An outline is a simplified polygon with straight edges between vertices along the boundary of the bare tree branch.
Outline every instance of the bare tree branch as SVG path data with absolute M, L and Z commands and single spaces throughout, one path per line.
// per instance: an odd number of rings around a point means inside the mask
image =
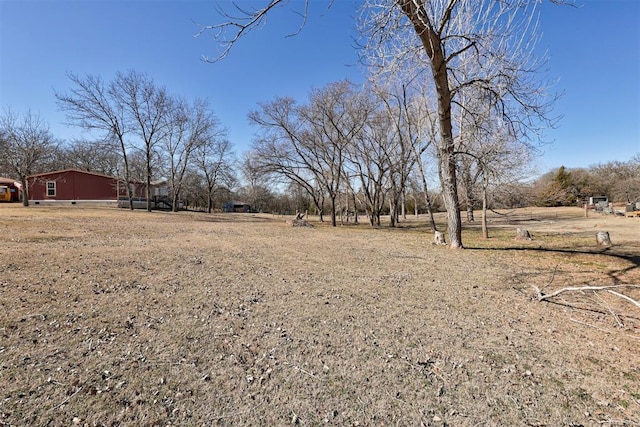
M 198 24 L 200 29 L 193 37 L 198 37 L 208 32 L 213 32 L 213 37 L 220 45 L 222 49 L 222 53 L 212 58 L 203 54 L 202 60 L 209 63 L 217 62 L 227 57 L 234 45 L 243 37 L 255 29 L 259 29 L 266 23 L 267 15 L 273 10 L 279 6 L 286 4 L 288 0 L 269 0 L 265 6 L 253 10 L 249 10 L 242 7 L 236 2 L 232 3 L 237 15 L 225 11 L 218 7 L 217 11 L 220 16 L 224 17 L 225 21 L 217 24 L 207 25 Z M 300 33 L 307 22 L 309 6 L 309 0 L 304 0 L 302 12 L 294 10 L 293 13 L 300 17 L 301 21 L 295 31 L 285 37 L 291 37 Z M 328 3 L 330 8 L 332 0 Z
M 545 301 L 564 293 L 571 292 L 594 291 L 605 290 L 632 303 L 638 307 L 640 307 L 640 302 L 636 301 L 629 297 L 614 291 L 611 289 L 632 288 L 640 289 L 640 285 L 623 284 L 621 285 L 599 286 L 568 287 L 560 289 L 548 294 L 544 294 L 536 285 L 534 288 L 538 301 Z

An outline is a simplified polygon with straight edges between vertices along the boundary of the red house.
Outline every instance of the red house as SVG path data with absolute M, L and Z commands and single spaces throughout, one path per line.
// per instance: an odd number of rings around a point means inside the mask
M 73 204 L 80 202 L 117 203 L 119 196 L 126 196 L 126 191 L 123 181 L 117 178 L 105 175 L 72 169 L 67 169 L 33 175 L 27 178 L 29 200 L 35 204 L 58 202 L 69 202 Z

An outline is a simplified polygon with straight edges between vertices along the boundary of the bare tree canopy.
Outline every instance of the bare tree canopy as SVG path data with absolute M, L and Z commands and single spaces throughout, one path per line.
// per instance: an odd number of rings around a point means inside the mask
M 88 75 L 84 78 L 74 74 L 67 75 L 73 85 L 68 93 L 54 92 L 60 109 L 65 112 L 70 124 L 89 130 L 98 130 L 105 141 L 112 141 L 118 148 L 123 160 L 123 176 L 130 209 L 133 209 L 133 205 L 129 159 L 129 145 L 126 138 L 130 132 L 129 123 L 116 81 L 112 81 L 107 84 L 98 76 Z
M 177 211 L 179 207 L 179 195 L 182 190 L 185 177 L 189 167 L 195 164 L 198 168 L 198 159 L 194 160 L 194 155 L 205 150 L 219 135 L 224 133 L 216 116 L 210 111 L 208 103 L 202 100 L 196 100 L 192 103 L 176 99 L 169 115 L 165 118 L 167 122 L 163 137 L 160 141 L 160 153 L 165 165 L 165 174 L 168 179 L 172 210 Z
M 14 173 L 21 182 L 23 194 L 23 206 L 29 206 L 29 192 L 27 178 L 31 175 L 39 171 L 38 169 L 48 157 L 52 155 L 56 147 L 56 143 L 50 131 L 47 123 L 38 115 L 28 110 L 23 116 L 9 110 L 5 110 L 0 117 L 0 148 L 3 153 L 0 157 L 1 169 L 6 169 Z
M 364 60 L 376 73 L 399 74 L 411 81 L 420 75 L 433 94 L 432 101 L 438 118 L 435 148 L 442 193 L 447 211 L 449 241 L 452 248 L 462 248 L 462 228 L 459 207 L 457 168 L 457 145 L 461 131 L 456 125 L 456 117 L 464 111 L 472 117 L 487 115 L 486 105 L 490 106 L 492 115 L 501 118 L 503 125 L 515 138 L 535 140 L 540 134 L 540 130 L 554 123 L 548 116 L 553 98 L 547 94 L 548 85 L 540 81 L 537 74 L 543 61 L 534 55 L 537 39 L 537 0 L 368 0 L 362 12 L 360 26 L 365 41 Z M 221 23 L 203 27 L 202 31 L 214 31 L 214 37 L 221 43 L 222 53 L 216 60 L 224 58 L 239 39 L 248 32 L 262 26 L 268 13 L 287 2 L 280 0 L 269 0 L 263 7 L 248 10 L 236 6 L 235 14 L 221 12 L 224 19 Z M 471 106 L 461 104 L 461 98 L 471 88 L 482 101 L 481 111 L 470 110 Z M 304 25 L 308 4 L 305 0 L 301 18 Z
M 199 36 L 206 32 L 212 32 L 214 39 L 220 43 L 221 52 L 213 58 L 203 55 L 202 59 L 207 62 L 216 62 L 227 57 L 235 43 L 252 31 L 261 28 L 265 25 L 268 15 L 272 10 L 289 3 L 288 0 L 269 0 L 261 7 L 256 8 L 237 2 L 232 2 L 230 7 L 225 9 L 218 5 L 216 7 L 217 13 L 224 19 L 220 23 L 209 25 L 200 25 L 200 30 L 196 36 Z M 299 23 L 295 30 L 290 36 L 296 35 L 304 26 L 307 20 L 309 5 L 309 0 L 305 0 L 302 2 L 296 2 L 292 7 L 294 12 L 299 19 Z M 333 0 L 328 0 L 329 6 Z
M 145 182 L 147 210 L 151 211 L 152 197 L 152 179 L 161 178 L 165 173 L 172 198 L 166 201 L 175 210 L 179 207 L 178 199 L 188 168 L 202 168 L 194 159 L 195 151 L 200 148 L 199 154 L 225 133 L 206 101 L 197 99 L 191 102 L 172 96 L 165 87 L 157 85 L 150 76 L 131 70 L 117 73 L 111 81 L 104 83 L 100 77 L 92 76 L 80 77 L 72 74 L 68 75 L 73 85 L 68 93 L 55 92 L 60 108 L 65 112 L 70 123 L 88 130 L 99 131 L 106 144 L 110 142 L 117 146 L 123 162 L 123 177 L 126 182 L 130 208 L 133 209 L 131 182 L 135 180 Z
M 261 105 L 261 110 L 253 112 L 249 116 L 252 123 L 260 127 L 260 136 L 254 143 L 253 151 L 256 156 L 257 163 L 265 170 L 279 175 L 296 183 L 306 190 L 313 199 L 319 211 L 322 211 L 322 197 L 326 194 L 331 205 L 330 213 L 333 227 L 337 225 L 336 210 L 337 198 L 343 188 L 348 147 L 357 139 L 368 121 L 369 108 L 353 85 L 347 81 L 339 81 L 310 92 L 308 104 L 299 105 L 289 98 L 279 98 L 269 103 Z
M 204 178 L 204 183 L 206 196 L 207 212 L 212 213 L 214 196 L 225 186 L 229 188 L 235 183 L 234 166 L 234 157 L 233 146 L 227 138 L 226 129 L 219 127 L 216 121 L 209 123 L 210 127 L 201 137 L 200 141 L 196 146 L 193 155 L 193 163 L 198 174 Z

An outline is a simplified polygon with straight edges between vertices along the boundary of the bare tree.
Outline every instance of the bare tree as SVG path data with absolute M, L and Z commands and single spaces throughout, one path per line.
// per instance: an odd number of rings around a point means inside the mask
M 77 169 L 112 176 L 118 176 L 122 175 L 120 171 L 122 166 L 122 160 L 119 151 L 115 150 L 111 141 L 77 139 L 61 147 L 61 164 L 57 167 L 62 169 L 69 168 Z
M 63 111 L 71 124 L 89 130 L 96 130 L 102 132 L 102 141 L 112 141 L 119 149 L 123 163 L 123 177 L 130 209 L 134 209 L 128 152 L 130 148 L 125 138 L 129 131 L 128 122 L 125 107 L 121 99 L 118 86 L 114 80 L 106 86 L 100 77 L 89 75 L 83 78 L 73 74 L 67 74 L 73 85 L 68 93 L 55 92 L 59 107 Z
M 21 116 L 6 109 L 0 118 L 0 146 L 2 153 L 0 160 L 4 168 L 15 174 L 22 185 L 23 197 L 23 206 L 29 206 L 28 177 L 37 172 L 39 167 L 52 153 L 56 148 L 56 143 L 50 131 L 48 126 L 40 116 L 28 111 Z
M 436 119 L 436 114 L 428 109 L 428 103 L 424 101 L 425 95 L 419 91 L 412 96 L 409 95 L 407 86 L 403 86 L 402 97 L 403 108 L 407 113 L 407 117 L 410 122 L 409 128 L 411 133 L 410 137 L 412 142 L 411 147 L 413 151 L 416 167 L 420 181 L 426 212 L 429 218 L 430 228 L 432 232 L 438 232 L 433 213 L 433 203 L 430 194 L 427 182 L 426 169 L 424 158 L 428 153 L 428 149 L 434 145 L 433 142 L 437 140 Z
M 365 25 L 369 39 L 370 60 L 378 59 L 383 67 L 391 67 L 408 60 L 423 70 L 422 64 L 427 64 L 436 97 L 438 116 L 438 139 L 435 147 L 443 195 L 448 214 L 448 229 L 451 248 L 462 247 L 460 215 L 458 201 L 456 163 L 456 129 L 454 125 L 455 108 L 464 89 L 472 87 L 486 99 L 491 99 L 493 108 L 503 117 L 504 123 L 511 127 L 514 134 L 524 137 L 532 130 L 537 130 L 539 124 L 545 122 L 549 104 L 542 87 L 530 78 L 541 64 L 533 55 L 536 40 L 535 1 L 510 0 L 497 2 L 489 0 L 403 0 L 396 2 L 382 0 L 370 2 L 370 6 L 376 6 L 368 16 Z M 468 61 L 474 61 L 473 73 L 468 73 Z M 414 39 L 420 43 L 420 50 L 415 48 Z M 479 114 L 468 109 L 470 115 Z
M 368 54 L 370 62 L 377 62 L 383 70 L 394 72 L 393 67 L 405 67 L 408 61 L 417 66 L 417 73 L 427 67 L 435 95 L 438 114 L 438 138 L 435 146 L 440 180 L 447 213 L 450 247 L 462 248 L 462 230 L 457 189 L 455 131 L 453 124 L 452 110 L 460 89 L 472 85 L 495 97 L 495 108 L 504 115 L 505 122 L 521 135 L 545 122 L 549 104 L 543 88 L 531 78 L 540 64 L 533 55 L 536 39 L 535 7 L 540 2 L 536 0 L 369 0 L 366 5 L 362 28 L 368 40 Z M 223 59 L 231 48 L 244 34 L 262 25 L 267 14 L 285 1 L 281 0 L 269 0 L 264 7 L 252 10 L 238 10 L 239 18 L 226 14 L 226 20 L 219 24 L 203 27 L 202 31 L 213 30 L 225 50 L 217 59 Z M 476 75 L 466 76 L 458 72 L 462 60 L 469 60 L 469 55 L 478 66 Z M 306 7 L 301 13 L 303 25 L 306 18 Z
M 367 122 L 370 108 L 350 82 L 346 81 L 342 81 L 329 84 L 320 90 L 312 91 L 308 106 L 299 109 L 299 115 L 307 126 L 301 139 L 310 162 L 318 168 L 317 178 L 330 197 L 332 225 L 336 227 L 336 202 L 343 186 L 345 155 L 347 148 L 362 131 Z
M 362 130 L 366 123 L 368 112 L 364 104 L 359 102 L 359 95 L 352 84 L 346 80 L 330 84 L 319 90 L 311 91 L 308 105 L 297 105 L 293 100 L 286 98 L 278 98 L 270 103 L 261 105 L 261 111 L 252 112 L 249 117 L 252 122 L 260 127 L 262 136 L 254 141 L 254 152 L 259 163 L 264 169 L 298 183 L 313 199 L 322 216 L 322 203 L 324 195 L 328 196 L 331 207 L 332 226 L 337 226 L 336 209 L 337 198 L 343 189 L 344 167 L 347 147 Z
M 200 136 L 201 140 L 195 149 L 193 162 L 199 174 L 203 175 L 206 188 L 207 202 L 207 212 L 211 214 L 213 207 L 213 203 L 215 195 L 221 188 L 223 183 L 228 185 L 235 181 L 235 177 L 233 165 L 234 161 L 234 155 L 232 143 L 226 138 L 226 130 L 213 125 L 208 132 Z
M 371 226 L 381 226 L 380 218 L 386 203 L 387 190 L 389 186 L 389 177 L 391 166 L 386 147 L 392 143 L 393 133 L 388 130 L 394 126 L 390 122 L 389 117 L 384 111 L 378 110 L 371 113 L 367 122 L 367 126 L 356 137 L 347 150 L 348 162 L 346 167 L 350 174 L 360 180 L 360 187 L 359 191 Z
M 274 101 L 260 105 L 260 109 L 249 113 L 249 121 L 260 127 L 260 136 L 253 141 L 254 166 L 267 173 L 295 182 L 307 192 L 312 199 L 322 222 L 323 220 L 325 191 L 320 186 L 322 172 L 313 155 L 308 149 L 309 144 L 306 140 L 307 136 L 303 131 L 304 124 L 298 114 L 298 107 L 292 98 L 276 98 Z
M 270 192 L 268 189 L 269 181 L 269 174 L 257 164 L 257 160 L 253 151 L 248 151 L 243 154 L 240 164 L 240 172 L 245 183 L 244 192 L 248 198 L 251 207 L 259 212 L 263 211 L 267 205 Z
M 600 188 L 599 192 L 608 196 L 610 200 L 631 203 L 640 202 L 640 151 L 627 161 L 620 160 L 592 166 L 589 171 L 592 176 L 592 181 L 595 181 Z
M 130 129 L 140 137 L 142 142 L 141 148 L 145 158 L 145 175 L 147 211 L 151 212 L 151 183 L 154 172 L 154 159 L 157 155 L 156 149 L 159 143 L 165 138 L 168 127 L 171 123 L 171 116 L 174 103 L 164 87 L 157 86 L 151 78 L 144 74 L 132 70 L 126 73 L 117 73 L 114 83 L 115 94 L 120 104 L 124 107 Z
M 166 167 L 171 195 L 171 205 L 174 212 L 179 208 L 179 196 L 182 189 L 185 175 L 188 168 L 192 163 L 193 153 L 204 145 L 209 144 L 208 140 L 219 128 L 218 120 L 208 109 L 208 105 L 205 101 L 197 100 L 191 105 L 183 100 L 176 100 L 171 112 L 167 118 L 168 122 L 160 143 L 161 154 L 165 159 Z
M 433 121 L 433 114 L 425 108 L 429 104 L 424 101 L 424 95 L 414 85 L 413 80 L 407 84 L 399 82 L 397 76 L 385 76 L 385 80 L 375 79 L 375 92 L 382 103 L 395 131 L 396 144 L 392 146 L 396 149 L 388 153 L 391 157 L 390 162 L 394 167 L 391 169 L 392 177 L 397 177 L 391 182 L 398 182 L 396 196 L 404 196 L 409 175 L 416 165 L 421 178 L 423 193 L 432 231 L 437 231 L 432 209 L 426 180 L 423 156 L 436 139 L 436 134 Z

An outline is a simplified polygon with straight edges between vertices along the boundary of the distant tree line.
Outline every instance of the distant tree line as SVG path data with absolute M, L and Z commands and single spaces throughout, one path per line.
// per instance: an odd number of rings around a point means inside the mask
M 148 76 L 134 71 L 117 74 L 111 81 L 105 82 L 98 76 L 81 77 L 70 73 L 71 89 L 67 92 L 55 92 L 60 109 L 66 113 L 68 123 L 88 131 L 92 138 L 65 142 L 55 139 L 43 118 L 29 111 L 22 115 L 6 109 L 0 117 L 0 145 L 4 154 L 0 159 L 0 171 L 21 181 L 25 192 L 29 189 L 25 178 L 39 172 L 72 168 L 118 177 L 125 181 L 129 206 L 133 209 L 132 188 L 133 183 L 146 183 L 147 210 L 151 210 L 151 182 L 160 179 L 166 179 L 169 191 L 168 201 L 174 210 L 178 210 L 178 200 L 189 200 L 197 206 L 211 211 L 218 194 L 231 191 L 238 183 L 234 170 L 235 154 L 224 129 L 206 101 L 198 99 L 191 101 L 170 94 L 166 88 L 158 85 Z M 22 201 L 27 206 L 29 198 L 27 193 Z
M 538 74 L 546 59 L 536 55 L 538 0 L 457 0 L 411 1 L 367 0 L 358 21 L 362 37 L 361 61 L 367 66 L 368 82 L 361 88 L 343 80 L 312 91 L 306 101 L 298 103 L 285 96 L 260 104 L 248 117 L 258 129 L 258 137 L 234 170 L 224 130 L 204 101 L 178 99 L 147 76 L 133 71 L 118 74 L 106 83 L 99 77 L 70 75 L 72 89 L 55 95 L 70 123 L 100 135 L 89 144 L 117 154 L 117 173 L 128 183 L 134 178 L 146 181 L 148 190 L 153 177 L 165 176 L 169 181 L 175 208 L 177 197 L 205 204 L 211 211 L 215 195 L 225 191 L 246 197 L 256 210 L 311 209 L 334 225 L 364 212 L 371 226 L 379 226 L 382 214 L 389 215 L 392 227 L 402 220 L 410 204 L 429 215 L 432 230 L 437 227 L 430 214 L 442 204 L 447 212 L 447 231 L 451 248 L 462 248 L 461 212 L 466 211 L 467 221 L 474 221 L 474 210 L 481 209 L 484 236 L 486 232 L 486 211 L 493 206 L 525 204 L 522 195 L 533 148 L 545 129 L 557 123 L 550 114 L 555 95 L 549 92 L 551 84 Z M 202 27 L 202 32 L 212 30 L 223 49 L 218 59 L 224 58 L 241 36 L 262 25 L 270 12 L 286 2 L 282 0 L 265 0 L 262 6 L 227 14 L 220 23 Z M 527 189 L 530 203 L 566 203 L 572 196 L 566 177 L 558 176 L 548 193 Z M 308 3 L 287 6 L 297 8 L 304 26 Z M 27 169 L 12 169 L 17 176 Z M 275 204 L 280 194 L 288 197 Z
M 69 92 L 55 92 L 60 109 L 66 113 L 69 123 L 97 134 L 99 139 L 90 143 L 113 153 L 117 153 L 119 160 L 117 172 L 127 184 L 139 179 L 146 184 L 147 210 L 151 211 L 151 184 L 154 178 L 165 177 L 168 182 L 173 210 L 178 210 L 178 201 L 186 191 L 186 182 L 199 181 L 200 188 L 206 191 L 207 209 L 211 210 L 216 192 L 222 184 L 230 186 L 233 176 L 231 169 L 232 147 L 226 136 L 226 132 L 206 101 L 198 99 L 190 101 L 171 94 L 166 88 L 157 84 L 147 75 L 132 70 L 125 73 L 119 72 L 111 81 L 105 82 L 98 76 L 89 75 L 84 77 L 68 74 L 72 85 Z M 132 186 L 126 185 L 130 208 L 133 209 Z
M 522 162 L 519 152 L 529 153 L 529 145 L 539 142 L 542 130 L 554 124 L 556 120 L 549 112 L 556 96 L 548 92 L 550 85 L 537 75 L 546 59 L 536 55 L 538 0 L 368 0 L 362 3 L 357 22 L 361 35 L 361 60 L 367 67 L 375 96 L 381 98 L 383 107 L 365 105 L 364 115 L 374 115 L 362 130 L 357 127 L 361 115 L 351 116 L 352 128 L 344 116 L 310 115 L 318 97 L 332 98 L 334 90 L 313 94 L 308 105 L 294 106 L 284 98 L 262 108 L 254 118 L 259 125 L 272 133 L 280 129 L 282 135 L 265 135 L 274 140 L 273 147 L 288 159 L 291 153 L 298 158 L 273 167 L 303 186 L 318 206 L 323 206 L 320 196 L 327 196 L 334 226 L 339 187 L 352 183 L 339 168 L 356 165 L 355 156 L 368 156 L 376 170 L 355 172 L 366 179 L 361 183 L 365 198 L 365 208 L 374 223 L 382 206 L 389 205 L 392 225 L 396 222 L 404 187 L 413 161 L 420 170 L 420 151 L 412 153 L 411 144 L 432 151 L 441 196 L 447 212 L 447 230 L 450 248 L 463 248 L 460 206 L 481 201 L 483 230 L 486 237 L 486 212 L 491 187 L 509 171 Z M 221 21 L 202 27 L 202 32 L 211 31 L 220 44 L 221 54 L 213 61 L 225 58 L 236 43 L 253 29 L 262 27 L 269 14 L 285 4 L 300 16 L 301 26 L 306 22 L 309 0 L 294 4 L 281 0 L 266 0 L 249 9 L 219 10 Z M 365 136 L 370 146 L 364 151 L 351 148 L 353 131 Z M 389 165 L 376 165 L 379 156 L 393 159 L 385 178 L 375 174 Z M 333 166 L 324 165 L 322 174 L 308 159 L 323 163 L 329 158 Z M 321 152 L 315 149 L 319 141 L 328 142 L 328 150 Z M 387 126 L 369 126 L 376 120 L 387 120 Z M 289 152 L 276 145 L 288 139 Z M 381 140 L 393 151 L 382 153 Z M 298 174 L 299 167 L 308 170 L 305 176 Z M 473 211 L 468 209 L 467 218 L 473 221 Z M 381 189 L 386 194 L 386 203 L 381 201 Z M 479 183 L 479 192 L 473 193 L 474 185 Z M 463 194 L 459 193 L 461 181 L 464 185 Z M 308 184 L 311 175 L 315 189 Z M 339 126 L 334 118 L 341 118 Z
M 640 152 L 627 161 L 613 161 L 584 168 L 565 168 L 564 166 L 540 176 L 529 188 L 528 204 L 538 206 L 581 206 L 590 196 L 606 196 L 612 203 L 634 203 L 640 201 Z
M 409 215 L 427 214 L 433 231 L 437 228 L 432 213 L 446 209 L 443 194 L 437 184 L 436 113 L 426 109 L 422 91 L 387 82 L 373 81 L 361 87 L 342 80 L 311 91 L 305 103 L 282 96 L 260 104 L 249 115 L 249 121 L 258 129 L 251 148 L 238 159 L 223 127 L 203 100 L 187 101 L 170 95 L 146 76 L 132 71 L 118 75 L 107 84 L 94 75 L 81 78 L 71 74 L 72 90 L 55 94 L 70 123 L 98 133 L 96 139 L 62 142 L 52 136 L 44 119 L 30 112 L 20 115 L 6 109 L 0 118 L 0 147 L 5 154 L 0 161 L 0 173 L 26 183 L 26 177 L 40 172 L 72 168 L 149 183 L 162 178 L 167 179 L 171 204 L 176 211 L 180 199 L 186 208 L 212 211 L 235 199 L 249 204 L 253 211 L 287 214 L 306 212 L 329 218 L 332 224 L 364 218 L 373 226 L 379 226 L 384 215 L 393 227 Z M 467 221 L 472 222 L 477 209 L 578 205 L 589 196 L 606 195 L 613 202 L 634 202 L 640 197 L 640 153 L 631 159 L 576 169 L 559 168 L 530 181 L 531 148 L 497 129 L 489 132 L 490 122 L 478 129 L 478 116 L 469 127 L 463 119 L 460 131 L 469 135 L 459 139 L 455 164 L 460 211 L 466 212 Z

